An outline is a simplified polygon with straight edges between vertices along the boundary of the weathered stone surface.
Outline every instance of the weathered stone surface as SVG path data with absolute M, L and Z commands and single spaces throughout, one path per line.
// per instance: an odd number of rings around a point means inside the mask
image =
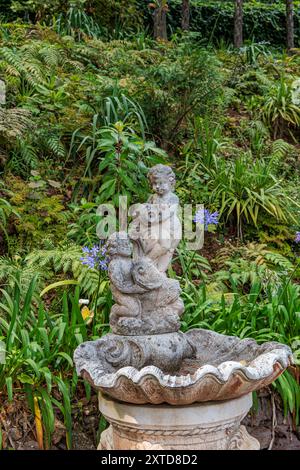
M 179 243 L 182 237 L 182 230 L 181 223 L 177 214 L 178 212 L 179 200 L 177 196 L 173 191 L 175 186 L 175 175 L 171 168 L 164 165 L 158 164 L 151 168 L 148 174 L 149 181 L 154 193 L 148 200 L 146 204 L 137 204 L 132 214 L 133 220 L 129 230 L 130 237 L 133 242 L 134 252 L 134 258 L 139 259 L 145 257 L 149 258 L 161 272 L 165 272 L 170 264 L 175 250 Z
M 152 260 L 145 257 L 135 261 L 131 258 L 132 253 L 131 244 L 127 234 L 122 232 L 113 234 L 108 241 L 107 246 L 110 259 L 109 272 L 113 297 L 116 303 L 112 308 L 110 318 L 111 327 L 113 332 L 120 335 L 151 335 L 178 331 L 180 327 L 179 319 L 184 310 L 184 306 L 180 296 L 181 289 L 177 280 L 169 279 L 156 267 Z
M 133 367 L 139 370 L 146 366 L 151 365 L 162 369 L 166 372 L 178 371 L 184 358 L 195 356 L 194 349 L 195 349 L 182 332 L 176 333 L 145 336 L 134 336 L 130 337 L 108 334 L 99 340 L 83 343 L 75 350 L 74 357 L 78 373 L 87 377 L 91 384 L 97 387 L 97 384 L 101 382 L 103 375 L 109 373 L 114 373 L 123 368 Z
M 108 255 L 110 259 L 108 271 L 111 283 L 111 288 L 115 304 L 111 309 L 110 322 L 113 333 L 121 335 L 150 335 L 177 332 L 180 327 L 180 317 L 184 310 L 184 306 L 180 296 L 181 291 L 178 280 L 168 279 L 165 273 L 171 261 L 174 251 L 182 236 L 181 224 L 177 215 L 179 201 L 177 196 L 172 192 L 175 184 L 175 176 L 171 168 L 163 165 L 157 165 L 149 171 L 149 179 L 154 192 L 146 204 L 136 205 L 132 213 L 133 221 L 129 230 L 129 235 L 124 232 L 112 234 L 107 243 Z
M 74 356 L 78 373 L 85 377 L 97 389 L 119 400 L 137 404 L 148 403 L 159 404 L 164 402 L 174 405 L 184 405 L 199 402 L 234 399 L 258 389 L 274 381 L 292 361 L 292 352 L 287 346 L 277 343 L 266 343 L 260 346 L 252 339 L 241 340 L 235 337 L 230 337 L 206 330 L 196 329 L 185 334 L 142 337 L 133 337 L 127 338 L 110 335 L 93 342 L 85 343 L 77 348 Z
M 231 401 L 177 407 L 166 405 L 151 406 L 131 405 L 114 401 L 99 393 L 99 409 L 111 425 L 101 436 L 101 440 L 98 448 L 102 450 L 228 450 L 259 450 L 259 442 L 249 435 L 245 427 L 239 424 L 250 409 L 252 402 L 251 394 Z

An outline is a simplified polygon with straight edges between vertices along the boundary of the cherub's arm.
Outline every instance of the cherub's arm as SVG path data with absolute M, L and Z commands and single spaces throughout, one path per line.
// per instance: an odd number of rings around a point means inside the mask
M 169 198 L 168 202 L 164 202 L 165 209 L 161 211 L 161 221 L 164 221 L 171 217 L 176 216 L 178 215 L 179 201 L 178 197 L 174 194 L 172 193 Z
M 141 294 L 147 292 L 147 290 L 135 284 L 130 280 L 129 279 L 124 277 L 122 271 L 122 266 L 119 265 L 119 263 L 111 263 L 109 267 L 109 276 L 112 283 L 119 291 L 125 294 Z
M 169 203 L 171 207 L 175 209 L 174 210 L 178 208 L 179 203 L 179 199 L 177 195 L 174 193 L 170 193 L 168 199 L 168 205 Z

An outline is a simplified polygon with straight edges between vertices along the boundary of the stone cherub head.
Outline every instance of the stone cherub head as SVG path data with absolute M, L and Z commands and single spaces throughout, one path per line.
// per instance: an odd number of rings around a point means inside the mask
M 158 197 L 162 198 L 168 194 L 173 192 L 175 185 L 176 179 L 173 170 L 169 167 L 161 164 L 157 164 L 149 170 L 148 174 L 148 178 L 151 186 L 153 190 L 157 195 Z

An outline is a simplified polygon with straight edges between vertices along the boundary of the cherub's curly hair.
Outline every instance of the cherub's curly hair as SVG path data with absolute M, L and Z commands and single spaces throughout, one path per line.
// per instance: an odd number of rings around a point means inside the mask
M 148 174 L 148 178 L 151 185 L 153 184 L 154 180 L 158 177 L 163 177 L 166 179 L 168 179 L 172 186 L 173 187 L 175 187 L 176 179 L 175 174 L 172 169 L 168 166 L 160 164 L 157 164 L 149 170 Z

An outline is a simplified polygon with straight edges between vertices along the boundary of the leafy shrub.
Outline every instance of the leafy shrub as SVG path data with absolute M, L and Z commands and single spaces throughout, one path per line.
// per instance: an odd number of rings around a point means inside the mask
M 122 122 L 117 122 L 113 125 L 99 128 L 93 125 L 93 134 L 90 136 L 85 136 L 77 149 L 85 148 L 85 159 L 86 163 L 83 177 L 91 176 L 93 168 L 97 168 L 100 178 L 100 183 L 98 191 L 99 196 L 97 199 L 98 204 L 112 202 L 116 208 L 119 204 L 119 195 L 128 196 L 128 204 L 131 204 L 133 196 L 143 198 L 147 190 L 146 179 L 147 164 L 161 162 L 166 153 L 156 147 L 155 143 L 150 141 L 146 142 L 136 134 Z M 94 190 L 89 192 L 89 197 L 93 196 L 95 185 Z
M 237 228 L 237 234 L 241 239 L 243 235 L 243 224 L 246 222 L 257 226 L 262 213 L 266 213 L 270 215 L 275 219 L 281 221 L 295 220 L 291 205 L 295 204 L 289 197 L 278 180 L 272 173 L 272 161 L 260 160 L 253 162 L 248 155 L 243 155 L 228 163 L 224 159 L 215 160 L 215 167 L 206 169 L 210 179 L 208 183 L 211 190 L 211 202 L 216 205 L 217 200 L 220 206 L 220 215 L 224 215 L 227 220 L 232 215 Z
M 283 137 L 284 131 L 288 128 L 299 128 L 300 124 L 300 107 L 293 103 L 292 90 L 291 84 L 287 83 L 283 76 L 280 81 L 280 82 L 272 87 L 269 92 L 262 101 L 261 106 L 262 107 L 261 112 L 263 118 L 268 125 L 272 130 L 274 139 Z
M 63 203 L 63 197 L 58 190 L 54 195 L 53 189 L 47 181 L 40 179 L 27 182 L 10 174 L 8 177 L 9 181 L 10 191 L 8 195 L 9 201 L 13 209 L 19 216 L 14 223 L 15 230 L 18 234 L 18 253 L 23 252 L 42 243 L 46 237 L 53 240 L 58 240 L 62 238 L 65 231 L 65 224 L 68 216 Z
M 267 245 L 251 243 L 249 244 L 235 247 L 230 244 L 225 247 L 220 249 L 214 261 L 221 270 L 214 274 L 214 278 L 218 282 L 224 282 L 231 286 L 248 291 L 249 287 L 257 282 L 261 283 L 263 289 L 268 290 L 272 284 L 275 293 L 279 285 L 281 285 L 284 279 L 292 275 L 294 271 L 294 267 L 292 262 L 281 254 L 277 252 L 270 250 Z
M 32 301 L 36 287 L 36 279 L 33 278 L 26 293 L 24 303 L 21 303 L 21 296 L 20 279 L 16 272 L 16 281 L 12 290 L 6 290 L 0 303 L 0 339 L 5 342 L 6 362 L 0 366 L 0 390 L 6 389 L 9 401 L 14 401 L 14 389 L 22 387 L 33 417 L 41 413 L 40 436 L 39 446 L 46 449 L 50 448 L 52 435 L 55 429 L 55 415 L 58 409 L 64 420 L 67 448 L 72 448 L 72 412 L 71 401 L 75 394 L 78 380 L 74 367 L 72 359 L 74 349 L 82 342 L 88 338 L 88 328 L 81 314 L 79 304 L 79 288 L 76 288 L 74 295 L 63 294 L 60 314 L 50 315 L 42 301 L 37 305 Z M 86 384 L 86 395 L 90 398 L 90 387 Z M 100 323 L 96 331 L 100 331 Z

